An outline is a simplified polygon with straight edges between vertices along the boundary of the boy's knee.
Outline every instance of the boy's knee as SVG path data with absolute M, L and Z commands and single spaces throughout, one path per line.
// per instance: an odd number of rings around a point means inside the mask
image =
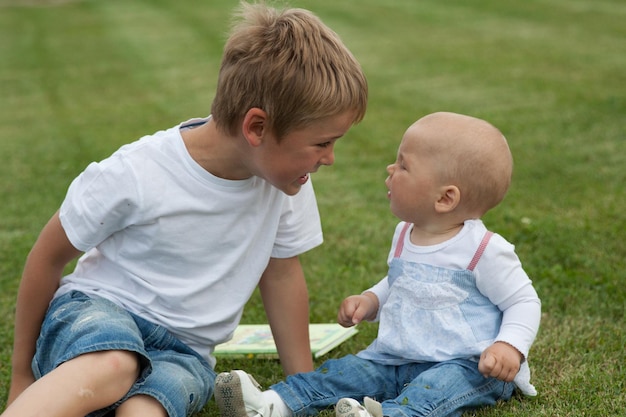
M 118 382 L 121 386 L 126 386 L 130 388 L 138 378 L 140 371 L 140 360 L 138 354 L 130 351 L 115 350 L 94 353 L 92 358 L 95 362 L 94 365 L 104 373 L 103 377 L 107 379 L 113 379 Z
M 102 352 L 106 355 L 103 359 L 113 372 L 121 376 L 126 375 L 130 377 L 135 381 L 139 375 L 140 367 L 140 363 L 138 354 L 130 351 L 113 350 L 111 351 Z

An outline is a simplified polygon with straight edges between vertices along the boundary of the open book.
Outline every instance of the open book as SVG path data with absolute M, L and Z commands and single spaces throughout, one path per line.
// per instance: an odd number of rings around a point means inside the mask
M 240 324 L 235 331 L 233 338 L 229 341 L 215 347 L 214 356 L 244 356 L 249 357 L 262 356 L 277 357 L 277 351 L 271 331 L 268 324 Z M 309 330 L 311 346 L 311 350 L 315 358 L 319 358 L 358 332 L 356 327 L 345 328 L 335 323 L 317 323 L 309 325 Z

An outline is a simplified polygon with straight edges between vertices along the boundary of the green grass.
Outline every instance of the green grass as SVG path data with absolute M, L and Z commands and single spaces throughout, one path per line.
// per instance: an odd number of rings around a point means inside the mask
M 335 167 L 323 169 L 314 177 L 327 243 L 302 257 L 311 292 L 311 321 L 332 322 L 342 297 L 365 289 L 385 274 L 385 261 L 395 220 L 389 211 L 383 182 L 405 127 L 421 116 L 439 109 L 467 113 L 490 120 L 507 135 L 516 163 L 512 189 L 503 203 L 485 218 L 487 225 L 513 242 L 543 301 L 543 323 L 531 355 L 538 398 L 520 398 L 467 416 L 617 416 L 626 411 L 626 291 L 623 284 L 626 267 L 626 146 L 626 3 L 620 0 L 530 0 L 525 2 L 408 0 L 378 1 L 294 0 L 291 4 L 313 10 L 340 34 L 364 66 L 371 86 L 367 118 L 338 143 Z M 14 301 L 24 260 L 40 229 L 62 201 L 67 185 L 90 161 L 105 158 L 120 145 L 183 120 L 208 114 L 233 0 L 55 1 L 0 0 L 0 311 L 0 409 L 4 408 L 9 383 Z M 222 360 L 217 369 L 246 368 L 265 386 L 282 377 L 278 362 L 266 360 Z M 363 349 L 376 334 L 376 324 L 365 324 L 358 335 L 326 356 L 340 356 Z M 265 320 L 259 297 L 252 298 L 242 319 L 249 324 Z M 218 415 L 212 401 L 201 416 Z

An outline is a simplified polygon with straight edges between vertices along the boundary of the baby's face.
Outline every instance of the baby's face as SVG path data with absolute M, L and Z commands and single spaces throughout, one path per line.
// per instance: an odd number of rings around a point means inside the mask
M 431 154 L 428 148 L 428 130 L 421 129 L 419 125 L 413 124 L 405 133 L 398 150 L 396 161 L 387 167 L 388 177 L 385 182 L 388 190 L 388 196 L 392 213 L 402 220 L 411 222 L 415 222 L 415 218 L 425 219 L 435 214 L 434 207 L 441 185 L 439 179 L 436 158 L 431 158 Z

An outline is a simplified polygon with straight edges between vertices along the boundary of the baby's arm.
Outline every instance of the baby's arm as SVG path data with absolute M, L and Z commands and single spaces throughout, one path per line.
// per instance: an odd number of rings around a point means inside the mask
M 373 320 L 376 318 L 379 306 L 379 301 L 377 296 L 371 291 L 367 291 L 362 294 L 350 296 L 344 299 L 340 307 L 337 320 L 339 324 L 345 327 L 350 327 L 355 325 L 364 320 Z
M 486 377 L 493 377 L 507 382 L 511 382 L 519 371 L 523 357 L 522 353 L 512 346 L 504 342 L 496 342 L 482 352 L 478 366 L 479 371 Z
M 49 303 L 58 287 L 64 269 L 68 262 L 77 257 L 81 252 L 74 248 L 68 239 L 63 229 L 57 212 L 45 226 L 27 258 L 17 298 L 15 326 L 14 347 L 12 361 L 12 375 L 8 403 L 13 402 L 34 380 L 31 368 L 31 362 L 35 352 L 36 341 Z
M 372 287 L 358 295 L 352 295 L 344 299 L 340 307 L 337 320 L 339 324 L 345 327 L 350 327 L 356 325 L 364 320 L 369 321 L 377 321 L 380 307 L 385 303 L 389 295 L 389 286 L 388 277 L 386 276 Z M 390 262 L 394 255 L 397 241 L 402 233 L 404 223 L 400 222 L 396 227 L 394 234 L 392 247 L 389 253 L 387 261 Z
M 541 303 L 531 281 L 523 268 L 519 259 L 514 251 L 514 247 L 498 235 L 494 235 L 476 268 L 478 289 L 494 303 L 502 312 L 502 320 L 499 331 L 494 343 L 482 353 L 479 364 L 479 370 L 485 375 L 508 381 L 512 380 L 518 372 L 521 364 L 525 361 L 538 330 L 541 316 Z

